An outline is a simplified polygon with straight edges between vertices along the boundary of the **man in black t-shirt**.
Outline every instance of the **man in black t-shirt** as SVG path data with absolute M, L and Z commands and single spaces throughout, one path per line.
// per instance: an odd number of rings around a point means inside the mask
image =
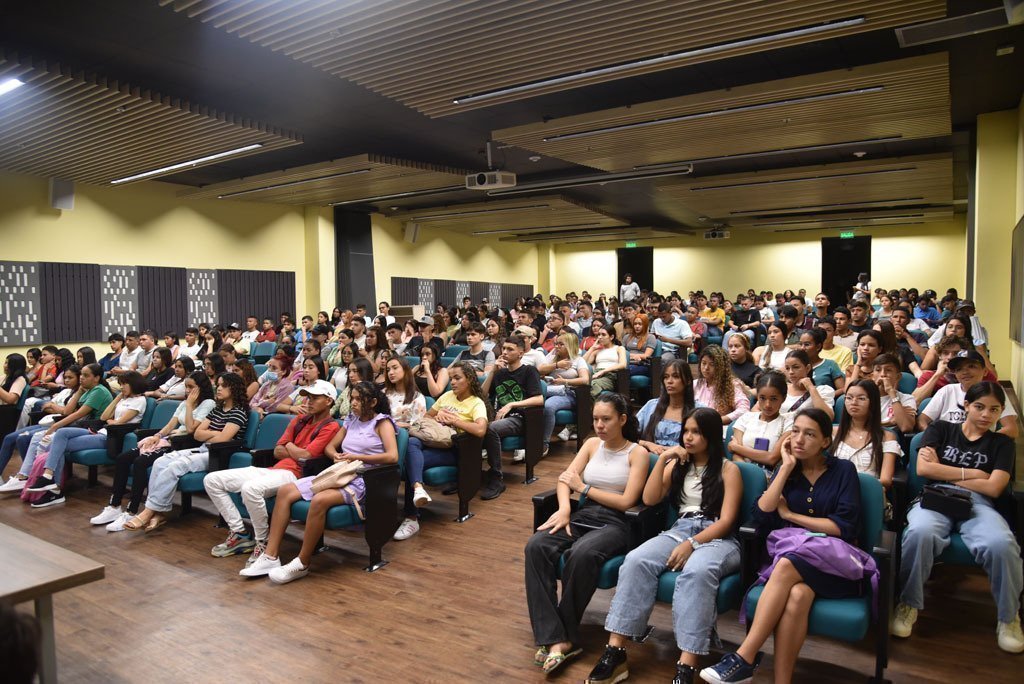
M 490 469 L 480 498 L 486 500 L 496 498 L 504 491 L 501 468 L 501 438 L 508 436 L 525 434 L 525 418 L 519 409 L 531 406 L 543 407 L 540 377 L 536 367 L 522 364 L 522 357 L 526 350 L 525 340 L 519 335 L 513 335 L 503 343 L 500 358 L 496 361 L 494 372 L 482 383 L 482 389 L 496 410 L 495 419 L 489 423 L 484 442 Z
M 419 355 L 420 348 L 426 344 L 433 347 L 438 358 L 442 357 L 444 350 L 444 345 L 441 338 L 433 335 L 434 320 L 429 316 L 425 316 L 417 320 L 418 329 L 420 334 L 411 338 L 406 348 L 405 354 L 408 356 L 414 356 Z

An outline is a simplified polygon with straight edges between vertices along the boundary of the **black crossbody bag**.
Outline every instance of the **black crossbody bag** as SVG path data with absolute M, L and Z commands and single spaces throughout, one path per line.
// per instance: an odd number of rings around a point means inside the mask
M 970 492 L 963 489 L 942 484 L 924 484 L 921 496 L 921 508 L 934 511 L 942 514 L 954 521 L 962 521 L 971 518 L 973 505 Z

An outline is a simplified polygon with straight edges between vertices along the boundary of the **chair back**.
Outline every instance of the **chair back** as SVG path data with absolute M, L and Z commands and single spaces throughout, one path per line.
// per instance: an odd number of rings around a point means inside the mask
M 146 399 L 144 412 L 139 424 L 140 429 L 148 429 L 154 427 L 154 419 L 158 403 L 157 400 L 151 397 L 147 397 Z M 157 427 L 162 427 L 166 422 L 160 425 Z
M 656 339 L 655 348 L 652 356 L 660 358 L 663 353 L 662 341 L 660 339 Z
M 426 396 L 425 398 L 426 410 L 429 412 L 437 400 L 431 396 Z
M 767 487 L 767 482 L 764 469 L 754 464 L 745 462 L 734 462 L 739 467 L 743 483 L 743 493 L 740 506 L 740 513 L 737 525 L 741 525 L 752 517 L 754 506 Z
M 24 407 L 24 405 L 31 392 L 32 388 L 26 380 L 26 384 L 21 393 L 18 400 L 15 405 L 16 411 L 20 414 Z
M 258 363 L 253 365 L 255 376 L 260 377 L 265 373 L 267 369 L 267 364 L 263 363 Z
M 912 394 L 917 387 L 917 378 L 911 373 L 907 372 L 903 372 L 898 383 L 898 391 L 907 394 Z
M 251 450 L 253 449 L 260 421 L 259 413 L 250 410 L 245 433 L 243 439 L 243 443 L 242 448 L 246 450 Z
M 408 356 L 407 354 L 404 358 L 411 368 L 415 369 L 421 362 L 421 358 L 418 356 Z
M 275 354 L 276 350 L 276 344 L 273 342 L 261 342 L 253 346 L 252 355 L 255 361 L 264 362 Z
M 730 423 L 726 428 L 723 443 L 724 443 L 725 457 L 729 460 L 733 460 L 733 456 L 730 451 L 728 446 L 733 436 L 734 430 L 734 423 Z
M 884 511 L 885 493 L 880 481 L 870 473 L 858 473 L 860 488 L 861 510 L 861 525 L 858 535 L 858 542 L 860 547 L 870 554 L 880 540 L 884 523 Z
M 453 358 L 457 356 L 463 351 L 469 349 L 468 345 L 463 345 L 451 344 L 443 351 L 442 356 L 443 357 Z
M 834 414 L 833 423 L 837 425 L 839 424 L 842 413 L 845 409 L 845 393 L 835 399 L 834 406 Z
M 928 397 L 923 399 L 918 406 L 918 415 L 920 415 L 931 401 L 933 397 Z
M 918 496 L 927 480 L 918 475 L 916 467 L 918 452 L 922 445 L 924 434 L 922 431 L 921 433 L 915 434 L 911 440 L 910 445 L 907 467 L 907 500 L 911 501 Z
M 141 426 L 145 429 L 150 428 L 160 429 L 167 425 L 182 402 L 178 400 L 172 400 L 166 399 L 156 402 L 155 407 L 149 407 L 147 401 L 147 409 L 143 421 L 145 425 Z
M 293 419 L 293 416 L 282 414 L 271 413 L 266 415 L 259 421 L 258 430 L 253 445 L 253 449 L 273 449 Z

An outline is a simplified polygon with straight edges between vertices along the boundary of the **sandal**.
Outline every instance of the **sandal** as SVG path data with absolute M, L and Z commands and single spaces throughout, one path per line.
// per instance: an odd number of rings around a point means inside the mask
M 543 667 L 548 656 L 549 651 L 547 646 L 540 646 L 535 653 L 534 660 L 534 665 L 539 667 Z
M 124 529 L 130 531 L 141 531 L 146 527 L 147 523 L 141 519 L 137 514 L 124 523 Z
M 564 665 L 582 653 L 582 648 L 574 646 L 572 646 L 569 651 L 562 653 L 549 653 L 543 665 L 544 673 L 549 676 L 557 672 Z
M 154 514 L 150 521 L 144 529 L 147 533 L 155 530 L 161 527 L 167 523 L 167 517 L 160 514 Z

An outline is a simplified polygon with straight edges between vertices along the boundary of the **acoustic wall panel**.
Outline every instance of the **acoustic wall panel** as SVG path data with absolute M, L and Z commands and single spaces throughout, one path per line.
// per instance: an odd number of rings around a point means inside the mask
M 436 300 L 434 286 L 434 281 L 430 279 L 418 279 L 417 290 L 417 303 L 423 306 L 428 314 L 432 314 L 434 310 Z
M 40 301 L 42 324 L 42 341 L 46 343 L 60 343 L 76 341 L 94 341 L 106 338 L 103 310 L 101 306 L 103 295 L 100 266 L 92 264 L 39 263 Z
M 506 309 L 514 306 L 519 297 L 526 299 L 532 297 L 534 293 L 532 285 L 514 284 L 502 284 L 503 303 Z
M 470 291 L 469 295 L 474 304 L 478 304 L 489 295 L 489 284 L 484 282 L 470 281 Z
M 444 303 L 446 307 L 450 307 L 454 304 L 461 304 L 460 300 L 456 297 L 456 285 L 455 281 L 449 280 L 435 280 L 434 285 L 435 303 Z
M 223 270 L 217 270 L 218 298 L 218 305 L 221 321 L 226 324 L 234 322 L 244 327 L 245 319 L 249 314 L 261 319 L 267 317 L 276 321 L 281 312 L 295 313 L 295 284 L 294 273 L 286 272 Z
M 358 303 L 366 304 L 369 310 L 375 310 L 376 297 L 373 262 L 373 249 L 370 217 L 367 213 L 348 211 L 341 207 L 336 207 L 334 212 L 337 306 L 355 308 Z
M 101 269 L 102 277 L 103 338 L 115 332 L 123 333 L 127 330 L 137 329 L 139 322 L 137 269 L 133 266 L 102 265 Z
M 0 261 L 0 346 L 19 346 L 42 343 L 41 333 L 39 268 L 37 263 Z
M 212 323 L 220 320 L 217 293 L 217 271 L 209 269 L 187 269 L 187 300 L 189 325 L 196 325 L 202 322 Z
M 410 305 L 418 303 L 418 279 L 406 277 L 392 277 L 391 299 L 391 305 Z
M 488 292 L 488 296 L 489 304 L 494 307 L 502 307 L 502 292 L 503 288 L 502 284 L 494 283 L 489 283 Z
M 137 268 L 138 289 L 139 325 L 140 330 L 151 329 L 160 337 L 167 331 L 172 331 L 182 336 L 186 327 L 191 324 L 188 316 L 187 273 L 185 268 L 176 268 L 141 266 Z
M 461 306 L 462 302 L 465 297 L 470 297 L 470 285 L 469 281 L 456 281 L 455 286 L 455 295 L 452 301 L 460 306 Z

